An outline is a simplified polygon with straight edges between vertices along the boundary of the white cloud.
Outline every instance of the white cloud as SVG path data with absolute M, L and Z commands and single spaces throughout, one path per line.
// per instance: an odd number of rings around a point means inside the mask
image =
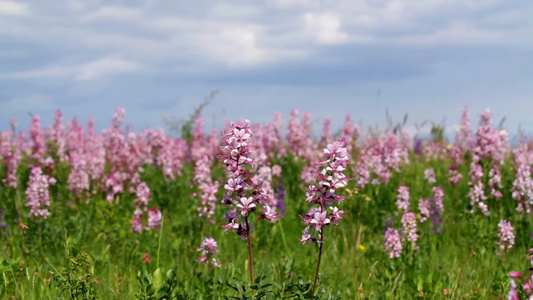
M 8 73 L 0 74 L 0 78 L 11 79 L 31 79 L 44 78 L 59 77 L 66 76 L 72 73 L 72 68 L 68 67 L 60 66 L 50 66 L 52 67 L 47 67 L 30 70 L 24 71 L 17 71 Z
M 107 57 L 78 65 L 53 66 L 24 71 L 19 71 L 8 73 L 0 74 L 0 78 L 9 79 L 41 79 L 65 77 L 70 77 L 74 76 L 78 80 L 85 80 L 96 79 L 103 76 L 134 72 L 140 69 L 140 65 L 136 62 L 110 57 Z
M 105 6 L 98 9 L 97 11 L 89 13 L 82 18 L 82 21 L 91 21 L 104 19 L 109 20 L 121 21 L 130 20 L 137 20 L 142 17 L 142 10 L 139 9 L 120 6 Z
M 29 12 L 26 5 L 24 4 L 12 1 L 3 0 L 1 1 L 0 2 L 0 14 L 11 15 L 20 16 L 24 16 L 29 15 Z
M 346 41 L 348 37 L 348 33 L 341 31 L 341 20 L 339 17 L 329 13 L 306 13 L 304 16 L 304 20 L 307 26 L 307 30 L 313 35 L 314 35 L 317 41 L 322 44 L 337 44 L 342 43 Z
M 499 43 L 506 38 L 506 34 L 502 31 L 498 30 L 491 30 L 478 28 L 473 22 L 458 21 L 450 24 L 447 27 L 439 29 L 431 33 L 427 34 L 416 35 L 398 38 L 397 40 L 404 44 L 455 44 L 459 45 L 474 44 L 490 44 Z
M 128 73 L 136 71 L 140 69 L 140 65 L 135 62 L 109 57 L 104 58 L 90 62 L 79 67 L 76 73 L 76 79 L 80 80 L 84 80 L 95 79 L 101 76 L 107 75 L 124 73 Z

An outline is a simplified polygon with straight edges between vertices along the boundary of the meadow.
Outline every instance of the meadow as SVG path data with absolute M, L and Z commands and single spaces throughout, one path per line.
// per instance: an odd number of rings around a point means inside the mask
M 106 129 L 97 132 L 94 122 L 64 121 L 59 110 L 49 126 L 42 125 L 39 117 L 34 115 L 29 131 L 17 130 L 17 119 L 11 119 L 11 128 L 0 135 L 0 233 L 2 238 L 0 261 L 0 296 L 4 299 L 450 299 L 526 299 L 532 292 L 529 271 L 533 229 L 530 215 L 533 204 L 533 142 L 524 136 L 512 147 L 506 130 L 494 125 L 489 110 L 470 117 L 470 112 L 465 108 L 455 136 L 446 140 L 442 127 L 433 126 L 430 138 L 422 139 L 403 130 L 403 123 L 365 131 L 347 115 L 344 127 L 334 134 L 326 118 L 320 137 L 313 138 L 310 115 L 293 110 L 283 125 L 281 113 L 264 125 L 244 120 L 227 123 L 223 131 L 206 131 L 200 108 L 183 127 L 180 137 L 172 137 L 161 129 L 133 132 L 124 124 L 125 110 L 118 108 Z

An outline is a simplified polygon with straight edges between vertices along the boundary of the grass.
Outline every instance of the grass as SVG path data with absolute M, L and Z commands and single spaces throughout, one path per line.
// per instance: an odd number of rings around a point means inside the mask
M 25 182 L 28 174 L 27 163 L 18 172 L 22 184 L 15 190 L 0 186 L 0 208 L 7 212 L 5 216 L 10 234 L 5 237 L 1 245 L 0 264 L 0 297 L 7 299 L 52 299 L 85 298 L 79 295 L 72 297 L 72 288 L 83 279 L 73 276 L 70 283 L 60 285 L 60 279 L 73 271 L 68 264 L 81 253 L 88 253 L 88 264 L 76 271 L 93 276 L 99 283 L 92 282 L 93 296 L 103 299 L 159 298 L 156 287 L 166 286 L 177 299 L 220 299 L 225 296 L 243 299 L 242 287 L 250 289 L 248 283 L 249 261 L 246 242 L 230 231 L 227 235 L 221 226 L 225 210 L 222 204 L 217 207 L 215 224 L 196 217 L 196 210 L 199 200 L 191 196 L 197 189 L 192 180 L 193 165 L 185 165 L 182 176 L 171 182 L 165 180 L 159 170 L 147 165 L 142 177 L 151 189 L 153 202 L 164 214 L 164 224 L 158 229 L 138 234 L 130 230 L 134 196 L 127 193 L 120 194 L 111 205 L 102 193 L 96 193 L 88 202 L 75 200 L 66 188 L 67 167 L 59 165 L 54 172 L 58 182 L 52 189 L 51 216 L 45 220 L 28 219 L 28 208 L 24 207 Z M 372 185 L 356 190 L 353 181 L 345 191 L 347 198 L 341 208 L 350 211 L 337 227 L 327 227 L 318 288 L 320 297 L 327 299 L 413 299 L 418 297 L 428 299 L 496 299 L 504 297 L 508 289 L 508 273 L 513 270 L 524 270 L 529 264 L 527 256 L 531 243 L 532 224 L 528 216 L 518 214 L 510 192 L 514 171 L 509 163 L 502 166 L 504 197 L 498 200 L 489 199 L 490 217 L 468 213 L 468 165 L 464 165 L 459 169 L 465 177 L 458 186 L 452 186 L 445 179 L 449 161 L 424 161 L 412 155 L 410 164 L 402 166 L 400 172 L 394 173 L 389 184 Z M 288 158 L 273 160 L 283 168 L 283 180 L 286 190 L 286 215 L 276 224 L 258 222 L 251 234 L 256 276 L 259 280 L 255 296 L 266 290 L 265 299 L 278 297 L 305 295 L 314 277 L 318 252 L 317 245 L 300 245 L 298 241 L 304 227 L 299 217 L 307 210 L 303 186 L 299 179 L 303 163 Z M 387 219 L 391 219 L 395 228 L 401 228 L 400 215 L 395 214 L 396 189 L 402 183 L 410 188 L 411 210 L 416 211 L 417 199 L 430 196 L 432 187 L 423 180 L 423 170 L 433 166 L 437 175 L 437 186 L 442 186 L 445 193 L 442 234 L 430 234 L 430 222 L 419 224 L 418 231 L 420 235 L 418 252 L 405 246 L 401 257 L 391 260 L 384 251 L 383 231 Z M 195 251 L 204 237 L 212 236 L 218 241 L 220 269 L 210 268 L 195 261 L 200 255 Z M 516 243 L 510 252 L 501 256 L 497 254 L 497 225 L 501 218 L 511 221 L 516 230 Z M 223 173 L 219 167 L 213 169 L 215 179 L 224 182 Z M 142 259 L 146 252 L 152 260 L 149 264 Z M 27 227 L 19 226 L 22 221 Z

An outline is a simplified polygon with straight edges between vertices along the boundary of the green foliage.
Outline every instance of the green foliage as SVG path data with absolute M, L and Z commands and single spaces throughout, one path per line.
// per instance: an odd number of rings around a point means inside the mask
M 68 265 L 61 271 L 52 272 L 52 277 L 51 286 L 59 289 L 61 295 L 66 295 L 72 299 L 98 299 L 95 292 L 96 286 L 99 282 L 90 271 L 90 267 L 92 262 L 88 254 L 83 252 L 78 254 L 75 258 L 70 258 L 68 261 Z
M 419 297 L 430 299 L 496 299 L 504 296 L 508 288 L 508 272 L 512 270 L 526 270 L 529 263 L 526 256 L 531 245 L 532 220 L 525 215 L 517 214 L 511 192 L 514 171 L 508 161 L 501 168 L 505 195 L 500 199 L 489 198 L 490 217 L 467 213 L 469 185 L 464 179 L 455 187 L 446 181 L 449 161 L 425 161 L 413 156 L 410 164 L 393 174 L 390 183 L 356 189 L 352 181 L 346 189 L 347 200 L 340 205 L 349 212 L 336 228 L 328 228 L 318 287 L 316 295 L 310 294 L 317 258 L 317 247 L 297 243 L 304 227 L 300 218 L 308 206 L 305 202 L 304 187 L 300 179 L 303 162 L 288 157 L 271 162 L 282 167 L 282 177 L 286 192 L 286 215 L 276 224 L 256 223 L 252 236 L 257 279 L 252 286 L 247 280 L 248 256 L 245 243 L 232 232 L 226 234 L 220 226 L 225 209 L 223 205 L 217 207 L 214 224 L 195 217 L 199 200 L 191 195 L 199 190 L 192 183 L 193 166 L 187 164 L 182 170 L 182 176 L 173 181 L 166 180 L 161 172 L 152 166 L 146 166 L 142 178 L 151 188 L 153 201 L 164 213 L 164 227 L 138 234 L 130 230 L 134 196 L 124 192 L 110 205 L 103 194 L 96 194 L 87 199 L 75 199 L 65 187 L 68 169 L 59 163 L 53 175 L 59 182 L 51 191 L 51 216 L 45 220 L 34 220 L 27 217 L 29 208 L 24 207 L 24 192 L 28 170 L 24 163 L 19 170 L 21 185 L 16 191 L 0 185 L 0 210 L 5 210 L 9 234 L 3 237 L 0 247 L 0 298 L 5 299 L 196 299 L 415 299 Z M 423 171 L 430 167 L 435 169 L 437 184 L 442 186 L 445 193 L 442 234 L 430 234 L 431 226 L 428 222 L 418 225 L 420 250 L 405 248 L 400 258 L 391 259 L 383 251 L 383 230 L 389 218 L 398 229 L 401 216 L 395 215 L 396 190 L 401 182 L 410 188 L 412 211 L 417 211 L 417 199 L 430 196 L 431 188 L 423 179 Z M 502 219 L 510 220 L 516 229 L 516 243 L 509 253 L 497 255 L 497 223 Z M 218 243 L 220 268 L 213 268 L 194 261 L 200 256 L 196 249 L 207 235 L 214 237 Z M 224 172 L 217 165 L 212 170 L 214 179 L 223 178 Z M 467 177 L 468 166 L 463 165 L 457 170 Z M 147 252 L 154 261 L 149 262 L 142 258 Z M 158 254 L 160 263 L 154 262 Z

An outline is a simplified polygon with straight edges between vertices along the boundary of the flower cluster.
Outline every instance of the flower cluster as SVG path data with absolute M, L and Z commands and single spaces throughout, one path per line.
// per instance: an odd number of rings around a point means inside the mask
M 31 207 L 29 215 L 31 217 L 37 217 L 41 216 L 46 219 L 50 214 L 47 207 L 50 205 L 50 201 L 49 186 L 55 184 L 55 179 L 46 175 L 42 173 L 41 167 L 34 166 L 31 170 L 27 189 L 26 190 L 26 201 L 25 206 Z
M 508 252 L 513 246 L 515 242 L 514 228 L 509 221 L 503 220 L 501 220 L 498 225 L 499 231 L 498 236 L 499 240 L 497 243 L 498 245 L 503 251 Z
M 279 218 L 275 207 L 269 205 L 266 200 L 269 196 L 266 189 L 263 188 L 263 183 L 256 179 L 253 172 L 256 162 L 253 158 L 252 147 L 249 143 L 253 133 L 251 129 L 249 120 L 245 120 L 244 124 L 238 123 L 231 123 L 228 129 L 223 134 L 225 143 L 222 148 L 223 154 L 223 162 L 228 180 L 224 186 L 226 192 L 222 201 L 229 209 L 224 217 L 228 222 L 222 226 L 227 230 L 232 229 L 243 239 L 248 239 L 249 232 L 253 229 L 249 225 L 248 218 L 251 212 L 260 207 L 262 212 L 258 219 L 267 219 L 274 223 Z M 244 222 L 239 220 L 244 217 Z
M 417 239 L 418 241 L 417 226 L 416 217 L 414 212 L 407 212 L 402 215 L 401 223 L 402 221 L 402 235 L 403 239 L 411 243 L 412 247 L 415 251 L 419 249 L 419 247 L 416 243 Z
M 399 257 L 402 251 L 402 245 L 401 238 L 399 232 L 395 229 L 391 227 L 387 228 L 384 235 L 385 245 L 385 252 L 389 253 L 389 257 L 391 258 L 395 258 Z
M 431 185 L 435 184 L 436 182 L 435 173 L 433 168 L 429 168 L 424 171 L 424 179 Z
M 0 161 L 2 161 L 5 166 L 5 171 L 6 177 L 1 180 L 7 187 L 17 188 L 18 184 L 17 169 L 21 159 L 20 147 L 17 147 L 13 140 L 13 132 L 9 132 L 9 134 L 3 134 L 0 140 Z
M 409 192 L 409 188 L 405 186 L 401 185 L 403 186 L 398 187 L 397 192 L 397 197 L 396 206 L 402 211 L 407 211 L 409 207 L 409 199 L 410 197 Z
M 306 192 L 306 201 L 314 205 L 303 218 L 304 223 L 306 227 L 300 242 L 305 243 L 309 241 L 314 242 L 323 242 L 323 231 L 324 227 L 330 224 L 337 225 L 339 221 L 345 213 L 345 211 L 340 210 L 335 206 L 327 207 L 327 205 L 336 202 L 342 202 L 346 198 L 335 193 L 338 189 L 346 186 L 347 182 L 347 178 L 343 173 L 349 161 L 348 154 L 343 139 L 327 145 L 323 152 L 325 160 L 317 163 L 322 169 L 317 175 L 319 181 L 317 185 L 313 185 L 309 186 Z M 312 228 L 319 233 L 319 238 L 313 237 L 309 230 Z
M 140 233 L 144 230 L 150 230 L 156 227 L 161 225 L 162 215 L 158 208 L 154 206 L 148 209 L 148 203 L 150 200 L 150 190 L 145 182 L 141 182 L 136 189 L 136 193 L 137 197 L 135 200 L 139 203 L 135 205 L 136 207 L 132 220 L 132 224 L 131 229 L 139 233 Z M 143 226 L 142 218 L 145 213 L 147 214 L 147 224 Z
M 207 237 L 202 240 L 201 246 L 196 250 L 202 253 L 202 256 L 195 260 L 198 262 L 203 263 L 207 263 L 207 265 L 210 261 L 211 263 L 214 267 L 221 267 L 222 265 L 218 263 L 216 258 L 212 257 L 214 255 L 218 254 L 219 252 L 217 248 L 217 242 L 211 237 Z
M 457 185 L 459 182 L 463 177 L 464 176 L 460 173 L 459 172 L 454 165 L 450 165 L 448 174 L 447 175 L 447 180 L 454 185 Z
M 514 163 L 516 171 L 516 176 L 512 188 L 512 197 L 518 202 L 517 209 L 520 213 L 524 211 L 528 214 L 533 210 L 533 179 L 531 176 L 531 167 L 533 164 L 533 150 L 531 150 L 525 138 L 522 138 L 519 147 L 513 151 L 514 157 Z
M 216 195 L 215 195 L 218 190 L 219 183 L 217 181 L 213 182 L 211 178 L 211 167 L 212 163 L 208 156 L 204 156 L 196 161 L 196 165 L 194 179 L 198 183 L 198 187 L 201 192 L 199 196 L 201 200 L 201 204 L 197 207 L 198 217 L 203 218 L 212 218 L 215 211 Z
M 408 163 L 408 146 L 399 142 L 395 134 L 389 133 L 380 138 L 377 136 L 371 136 L 366 139 L 360 154 L 358 162 L 355 169 L 356 178 L 358 186 L 362 187 L 369 183 L 376 185 L 380 183 L 388 183 L 392 175 L 392 171 L 399 171 L 399 166 L 403 163 Z M 375 177 L 372 176 L 374 173 Z
M 442 211 L 444 211 L 444 207 L 443 203 L 444 195 L 442 187 L 433 187 L 432 191 L 434 195 L 427 200 L 422 198 L 419 201 L 418 207 L 421 215 L 420 222 L 424 222 L 430 218 L 432 219 L 433 233 L 440 233 L 441 229 L 440 227 L 442 223 Z

